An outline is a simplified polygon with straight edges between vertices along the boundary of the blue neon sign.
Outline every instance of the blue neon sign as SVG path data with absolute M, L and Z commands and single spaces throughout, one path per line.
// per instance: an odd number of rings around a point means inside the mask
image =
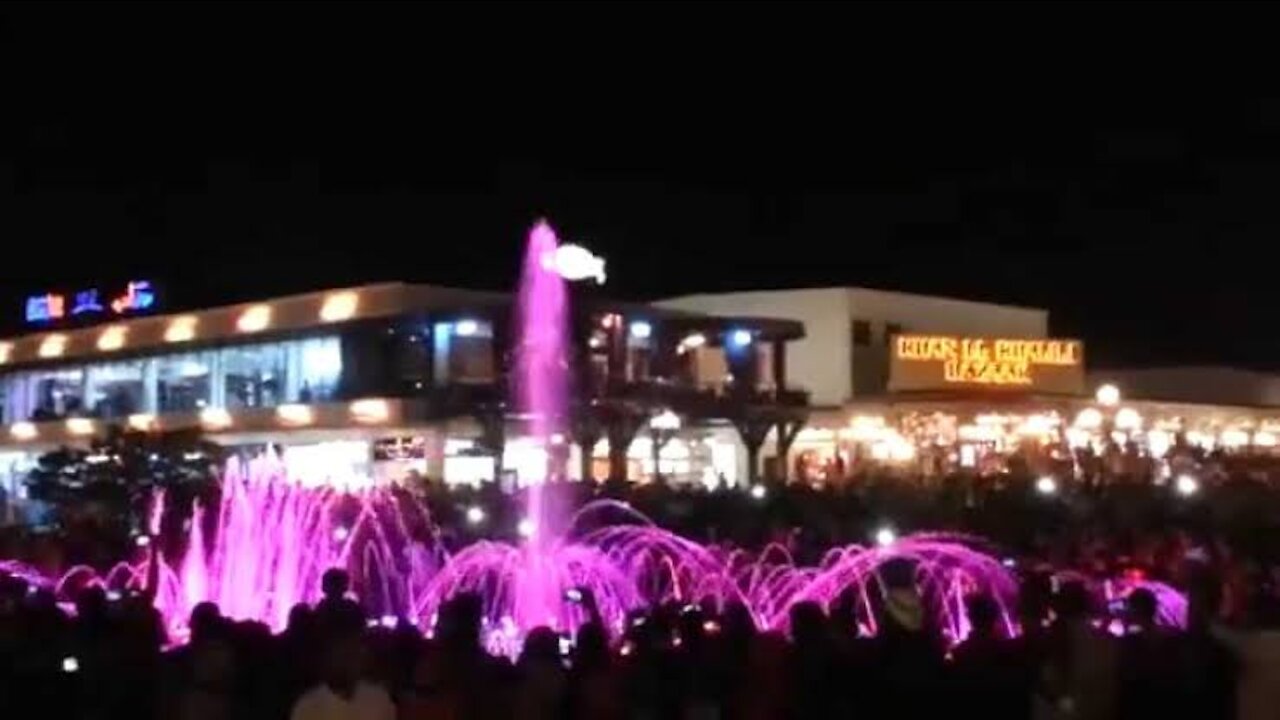
M 103 301 L 104 292 L 99 288 L 87 288 L 74 292 L 69 303 L 67 293 L 49 292 L 28 297 L 24 304 L 26 322 L 32 324 L 46 324 L 59 322 L 69 318 L 90 319 L 100 316 L 126 316 L 145 312 L 154 308 L 157 302 L 157 294 L 151 282 L 146 280 L 128 282 L 120 293 L 107 303 Z

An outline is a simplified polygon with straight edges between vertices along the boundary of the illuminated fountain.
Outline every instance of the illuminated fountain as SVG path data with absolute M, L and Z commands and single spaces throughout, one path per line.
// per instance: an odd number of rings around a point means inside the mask
M 564 600 L 569 589 L 589 588 L 612 632 L 622 629 L 628 612 L 661 603 L 743 604 L 760 628 L 786 629 L 790 610 L 797 602 L 815 602 L 829 609 L 850 600 L 860 629 L 874 634 L 883 598 L 882 568 L 891 560 L 910 560 L 926 607 L 938 627 L 954 642 L 968 633 L 962 600 L 972 592 L 986 592 L 1000 603 L 1007 629 L 1014 630 L 1008 611 L 1017 596 L 1014 578 L 1000 563 L 966 539 L 934 535 L 878 539 L 878 547 L 833 548 L 816 567 L 799 566 L 777 545 L 756 553 L 708 548 L 655 526 L 623 503 L 593 502 L 570 517 L 556 517 L 543 493 L 551 469 L 536 477 L 521 477 L 528 491 L 520 544 L 479 541 L 450 556 L 435 540 L 425 510 L 398 490 L 369 486 L 325 487 L 273 454 L 245 463 L 233 462 L 224 474 L 218 508 L 196 507 L 179 543 L 156 542 L 142 561 L 120 564 L 103 575 L 75 567 L 53 582 L 11 562 L 0 567 L 51 587 L 65 599 L 85 583 L 101 583 L 112 589 L 150 588 L 169 628 L 179 640 L 193 606 L 214 601 L 229 617 L 259 620 L 279 631 L 294 604 L 318 600 L 321 575 L 331 566 L 350 569 L 354 587 L 368 614 L 407 617 L 429 631 L 443 604 L 460 593 L 474 593 L 482 599 L 486 643 L 497 652 L 514 653 L 525 633 L 540 624 L 569 632 L 585 619 L 579 606 Z M 544 449 L 566 426 L 569 368 L 569 302 L 565 279 L 604 279 L 603 262 L 578 246 L 561 246 L 548 224 L 539 222 L 530 232 L 518 296 L 512 381 L 514 417 Z M 152 533 L 160 528 L 162 499 L 152 517 Z

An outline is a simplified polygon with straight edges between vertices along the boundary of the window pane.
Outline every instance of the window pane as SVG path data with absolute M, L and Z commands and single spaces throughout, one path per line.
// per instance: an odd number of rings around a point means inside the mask
M 86 400 L 89 411 L 92 416 L 110 419 L 119 418 L 144 410 L 143 362 L 138 361 L 90 365 L 87 369 Z
M 159 412 L 195 412 L 211 404 L 214 352 L 202 352 L 165 356 L 157 359 L 157 390 Z
M 227 409 L 266 407 L 272 407 L 283 403 L 286 384 L 286 356 L 284 343 L 268 343 L 241 347 L 227 348 L 220 351 L 223 376 L 225 384 L 226 405 Z
M 853 344 L 857 346 L 866 346 L 870 345 L 871 339 L 871 326 L 869 321 L 863 320 L 854 320 L 852 323 L 852 332 Z
M 326 337 L 293 343 L 300 357 L 300 368 L 301 382 L 295 396 L 288 398 L 292 401 L 307 402 L 328 400 L 334 397 L 341 374 L 342 366 L 341 343 L 337 337 Z

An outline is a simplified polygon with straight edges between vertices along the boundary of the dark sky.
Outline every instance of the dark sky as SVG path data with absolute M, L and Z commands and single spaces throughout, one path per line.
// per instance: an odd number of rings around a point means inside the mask
M 1085 338 L 1094 362 L 1113 365 L 1209 362 L 1280 369 L 1280 337 L 1275 330 L 1276 261 L 1265 257 L 1280 232 L 1280 95 L 1274 68 L 1264 16 L 1247 17 L 1249 6 L 993 5 L 438 5 L 175 4 L 0 7 L 0 309 L 0 327 L 12 331 L 27 292 L 146 276 L 161 281 L 173 306 L 196 306 L 364 281 L 396 279 L 482 287 L 504 287 L 512 281 L 523 231 L 539 215 L 609 258 L 613 294 L 639 298 L 702 290 L 842 284 L 938 293 L 1048 307 L 1057 333 Z

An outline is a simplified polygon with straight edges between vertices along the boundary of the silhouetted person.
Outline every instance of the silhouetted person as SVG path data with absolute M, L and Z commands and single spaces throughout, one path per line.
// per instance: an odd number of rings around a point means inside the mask
M 966 613 L 970 626 L 970 634 L 952 651 L 954 674 L 954 696 L 959 704 L 958 709 L 962 715 L 986 718 L 990 720 L 1013 720 L 1029 717 L 1031 709 L 1029 687 L 1023 682 L 1017 648 L 1005 637 L 1001 624 L 1002 619 L 999 606 L 990 595 L 978 594 L 966 598 Z
M 1055 599 L 1056 619 L 1047 638 L 1047 651 L 1037 698 L 1039 717 L 1087 720 L 1103 720 L 1114 717 L 1116 680 L 1118 658 L 1114 639 L 1093 626 L 1089 613 L 1089 597 L 1083 584 L 1077 580 L 1063 583 Z
M 1132 591 L 1126 600 L 1126 632 L 1120 644 L 1120 656 L 1118 689 L 1119 713 L 1123 718 L 1139 714 L 1155 717 L 1167 717 L 1177 706 L 1176 684 L 1176 651 L 1171 639 L 1157 627 L 1158 600 L 1153 592 L 1141 587 Z
M 394 720 L 396 711 L 387 692 L 383 687 L 362 678 L 365 660 L 365 649 L 360 633 L 340 632 L 330 636 L 323 653 L 322 668 L 322 680 L 302 695 L 294 705 L 290 716 L 291 720 Z
M 792 644 L 789 660 L 789 680 L 788 684 L 789 716 L 794 718 L 829 717 L 837 714 L 838 692 L 842 687 L 838 679 L 839 671 L 836 648 L 829 634 L 827 619 L 820 605 L 810 600 L 793 605 L 789 614 Z
M 347 596 L 350 585 L 350 579 L 347 572 L 339 568 L 331 568 L 322 575 L 321 584 L 322 598 L 315 607 L 314 614 L 316 630 L 320 636 L 326 638 L 335 634 L 358 633 L 363 629 L 364 615 L 359 605 Z
M 928 626 L 925 605 L 916 586 L 916 568 L 913 562 L 901 558 L 888 561 L 880 569 L 880 577 L 884 587 L 882 610 L 879 614 L 878 633 L 869 643 L 868 671 L 871 675 L 866 684 L 871 690 L 870 714 L 874 717 L 888 718 L 933 716 L 942 700 L 941 695 L 944 689 L 942 659 L 940 642 Z

